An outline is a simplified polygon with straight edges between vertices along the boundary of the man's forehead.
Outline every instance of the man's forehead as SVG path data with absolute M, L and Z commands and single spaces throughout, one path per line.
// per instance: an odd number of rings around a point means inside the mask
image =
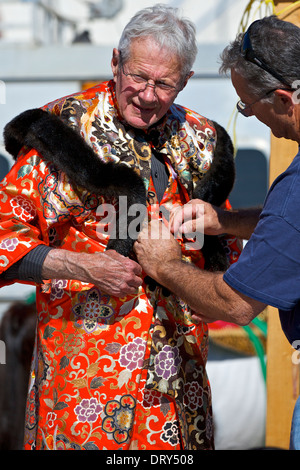
M 241 75 L 237 70 L 233 69 L 231 69 L 231 80 L 234 87 L 238 96 L 244 101 L 244 99 L 249 98 L 253 98 L 254 96 L 252 92 L 248 82 L 246 78 Z

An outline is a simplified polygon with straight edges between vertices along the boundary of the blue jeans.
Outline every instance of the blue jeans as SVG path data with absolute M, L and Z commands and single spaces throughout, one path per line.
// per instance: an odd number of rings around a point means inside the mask
M 291 427 L 290 442 L 290 450 L 300 450 L 300 398 L 299 396 L 296 402 L 293 414 Z

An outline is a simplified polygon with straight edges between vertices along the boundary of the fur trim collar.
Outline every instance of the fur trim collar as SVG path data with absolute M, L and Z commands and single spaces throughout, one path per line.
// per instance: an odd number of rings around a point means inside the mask
M 7 124 L 4 130 L 4 140 L 6 149 L 16 160 L 20 150 L 23 146 L 36 149 L 46 161 L 53 163 L 58 169 L 64 172 L 75 185 L 82 187 L 95 194 L 101 194 L 110 197 L 127 196 L 128 207 L 136 203 L 146 205 L 146 192 L 144 184 L 140 176 L 126 164 L 116 164 L 112 162 L 104 163 L 78 133 L 63 122 L 61 118 L 40 109 L 33 109 L 24 112 Z M 110 240 L 110 247 L 127 256 L 132 246 L 133 240 Z M 130 224 L 131 218 L 126 213 L 123 218 Z M 119 224 L 121 228 L 121 220 Z
M 64 122 L 62 118 L 38 108 L 23 112 L 6 125 L 4 132 L 4 140 L 6 149 L 16 159 L 22 147 L 35 148 L 45 160 L 54 164 L 56 168 L 64 172 L 75 185 L 82 187 L 95 194 L 99 194 L 111 197 L 126 196 L 128 208 L 135 204 L 141 204 L 146 205 L 146 191 L 142 178 L 131 168 L 126 164 L 110 162 L 104 163 L 78 133 Z M 221 126 L 214 122 L 217 133 L 217 143 L 211 168 L 207 172 L 198 182 L 193 192 L 193 198 L 198 198 L 218 206 L 224 203 L 233 187 L 235 175 L 233 148 L 230 138 L 227 133 Z M 221 270 L 228 268 L 226 256 L 217 237 L 205 237 L 205 242 L 202 251 L 206 260 L 206 268 Z M 114 249 L 127 257 L 130 253 L 134 242 L 131 238 L 118 240 L 118 233 L 116 240 L 109 240 L 108 249 Z M 119 214 L 118 228 L 128 224 L 135 219 L 127 214 Z

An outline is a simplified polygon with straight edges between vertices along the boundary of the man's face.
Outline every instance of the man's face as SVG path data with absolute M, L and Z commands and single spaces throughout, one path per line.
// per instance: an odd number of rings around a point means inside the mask
M 232 83 L 236 91 L 242 102 L 246 105 L 254 104 L 249 107 L 249 116 L 255 116 L 260 121 L 270 128 L 274 136 L 280 138 L 282 137 L 289 138 L 290 129 L 290 125 L 288 111 L 288 99 L 285 105 L 284 95 L 280 96 L 280 88 L 278 92 L 274 92 L 274 103 L 268 102 L 263 100 L 259 100 L 260 96 L 255 96 L 252 91 L 249 90 L 249 86 L 245 78 L 233 69 L 231 70 L 231 76 Z
M 112 69 L 116 86 L 116 96 L 120 114 L 128 123 L 135 128 L 146 129 L 158 122 L 165 114 L 174 101 L 178 93 L 187 82 L 187 78 L 183 85 L 182 80 L 180 64 L 176 56 L 170 54 L 167 49 L 161 49 L 151 38 L 133 39 L 130 49 L 130 57 L 128 61 L 121 64 L 119 51 L 114 49 L 112 64 Z M 127 74 L 135 74 L 149 81 L 147 87 L 145 83 L 137 83 L 133 80 L 132 75 Z M 170 90 L 164 90 L 161 88 L 152 86 L 156 83 L 162 83 L 170 86 Z

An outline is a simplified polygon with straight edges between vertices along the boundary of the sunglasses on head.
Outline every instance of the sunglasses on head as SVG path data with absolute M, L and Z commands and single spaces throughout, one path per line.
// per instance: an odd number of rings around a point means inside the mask
M 267 64 L 260 58 L 256 55 L 253 49 L 250 38 L 250 32 L 252 27 L 258 20 L 252 23 L 244 35 L 241 44 L 240 50 L 242 55 L 244 59 L 251 63 L 255 64 L 262 69 L 267 72 L 282 83 L 286 85 L 291 91 L 292 89 L 290 84 L 282 75 L 278 73 L 271 67 Z

